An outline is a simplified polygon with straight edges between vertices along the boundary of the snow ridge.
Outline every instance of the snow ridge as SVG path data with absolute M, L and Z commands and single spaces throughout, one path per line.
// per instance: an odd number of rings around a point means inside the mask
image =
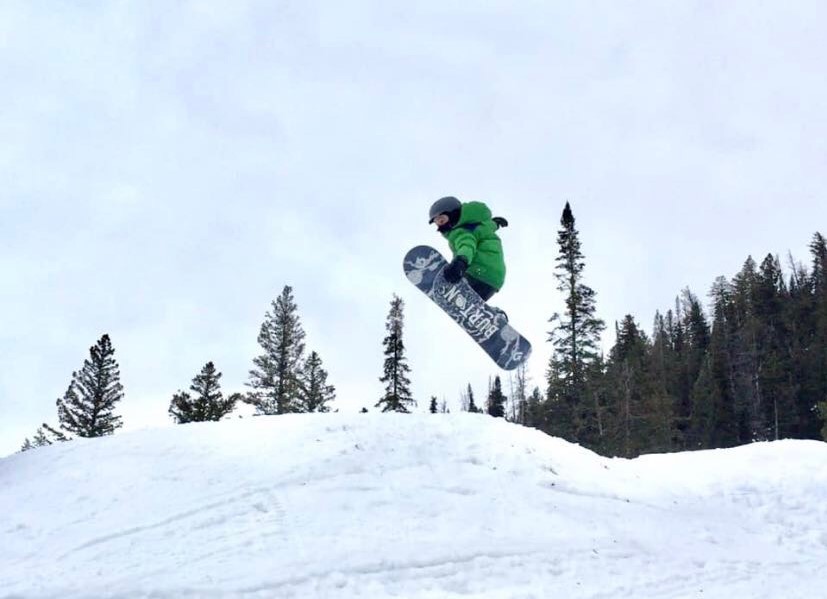
M 647 456 L 634 460 L 608 459 L 539 432 L 480 415 L 315 414 L 252 418 L 136 432 L 42 448 L 0 460 L 0 597 L 247 597 L 580 598 L 817 597 L 824 592 L 819 572 L 827 558 L 827 443 L 786 440 L 726 450 Z

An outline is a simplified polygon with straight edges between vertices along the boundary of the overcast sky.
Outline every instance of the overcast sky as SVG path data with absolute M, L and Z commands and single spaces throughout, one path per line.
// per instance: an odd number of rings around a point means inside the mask
M 5 0 L 0 12 L 0 455 L 13 451 L 45 421 L 57 424 L 55 402 L 103 332 L 112 336 L 126 394 L 119 410 L 128 429 L 169 424 L 168 400 L 211 359 L 223 373 L 224 391 L 244 390 L 263 316 L 285 284 L 293 286 L 310 349 L 319 351 L 344 411 L 372 408 L 382 393 L 382 340 L 390 300 L 395 292 L 406 301 L 406 340 L 415 396 L 424 410 L 432 393 L 457 408 L 459 393 L 470 381 L 481 400 L 496 368 L 471 340 L 403 277 L 402 256 L 413 245 L 427 243 L 447 252 L 447 244 L 426 224 L 429 205 L 444 194 L 486 202 L 512 225 L 502 233 L 509 272 L 505 288 L 494 300 L 535 346 L 529 375 L 540 385 L 550 353 L 546 321 L 562 305 L 552 277 L 560 212 L 571 201 L 587 260 L 586 283 L 595 289 L 599 314 L 609 325 L 631 312 L 648 332 L 656 309 L 666 310 L 686 285 L 704 297 L 715 276 L 735 274 L 746 257 L 789 252 L 807 262 L 807 244 L 815 230 L 827 231 L 827 4 L 821 1 L 435 2 L 35 2 Z

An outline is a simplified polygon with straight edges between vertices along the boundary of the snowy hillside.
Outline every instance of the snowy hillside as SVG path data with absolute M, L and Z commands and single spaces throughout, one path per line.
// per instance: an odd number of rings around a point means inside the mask
M 728 450 L 610 461 L 561 440 L 481 415 L 286 415 L 176 427 L 48 447 L 0 460 L 0 597 L 262 597 L 549 598 L 827 598 L 827 443 L 787 441 Z

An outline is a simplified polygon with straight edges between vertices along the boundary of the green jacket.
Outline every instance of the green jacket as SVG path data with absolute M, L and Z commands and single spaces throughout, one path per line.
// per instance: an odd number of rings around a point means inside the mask
M 498 225 L 493 222 L 491 210 L 483 202 L 468 202 L 462 204 L 459 221 L 450 229 L 442 234 L 447 239 L 454 256 L 464 256 L 468 261 L 467 275 L 490 285 L 498 290 L 503 286 L 506 270 L 501 240 L 496 233 Z

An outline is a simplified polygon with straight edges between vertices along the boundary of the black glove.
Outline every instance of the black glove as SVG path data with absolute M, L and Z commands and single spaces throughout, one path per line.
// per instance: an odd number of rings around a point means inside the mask
M 508 226 L 508 222 L 505 218 L 501 217 L 493 217 L 493 222 L 495 222 L 498 226 L 498 228 L 504 228 Z
M 463 256 L 456 256 L 448 266 L 443 269 L 443 274 L 446 281 L 453 284 L 459 281 L 462 277 L 467 269 L 468 265 L 467 259 Z

